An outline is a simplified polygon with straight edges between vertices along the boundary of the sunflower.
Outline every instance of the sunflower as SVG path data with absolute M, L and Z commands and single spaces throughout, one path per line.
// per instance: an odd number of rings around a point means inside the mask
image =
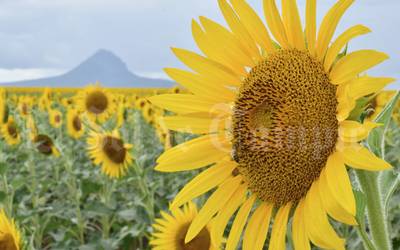
M 6 91 L 4 89 L 0 88 L 0 125 L 6 123 L 8 119 L 8 113 L 7 98 Z
M 57 110 L 53 109 L 50 109 L 48 113 L 49 115 L 49 121 L 50 125 L 54 127 L 55 128 L 60 128 L 62 125 L 62 121 L 63 117 L 61 112 Z
M 77 109 L 70 108 L 67 112 L 67 131 L 70 136 L 76 139 L 77 139 L 83 136 L 85 130 L 84 123 L 83 125 L 81 118 L 80 113 Z
M 18 102 L 18 107 L 19 113 L 21 116 L 21 117 L 25 118 L 30 114 L 30 110 L 31 110 L 33 104 L 33 100 L 29 97 L 23 96 L 23 98 L 22 96 Z
M 36 126 L 34 119 L 32 115 L 29 115 L 26 120 L 26 126 L 29 137 L 32 140 L 34 140 L 37 134 L 38 134 Z
M 7 123 L 6 123 L 1 126 L 1 133 L 3 136 L 8 145 L 16 145 L 20 143 L 20 137 L 19 130 L 15 121 L 13 117 L 11 115 L 8 119 Z
M 132 147 L 132 145 L 124 143 L 119 134 L 118 130 L 114 130 L 113 132 L 109 132 L 101 133 L 93 131 L 92 130 L 87 140 L 88 148 L 88 153 L 94 164 L 102 166 L 102 172 L 112 178 L 119 178 L 125 175 L 128 167 L 132 162 L 132 158 L 129 151 Z
M 148 105 L 148 101 L 147 100 L 143 98 L 138 98 L 140 99 L 136 99 L 135 104 L 136 108 L 140 110 L 142 110 Z
M 222 241 L 225 228 L 237 209 L 226 245 L 226 249 L 235 249 L 243 232 L 243 249 L 262 249 L 272 220 L 273 224 L 269 242 L 269 249 L 286 249 L 285 242 L 288 220 L 292 218 L 292 236 L 295 249 L 310 249 L 310 241 L 320 248 L 337 249 L 345 248 L 345 240 L 339 237 L 329 222 L 327 214 L 338 221 L 351 225 L 355 224 L 356 205 L 346 165 L 359 169 L 374 171 L 390 169 L 390 165 L 376 156 L 359 143 L 378 125 L 368 121 L 362 124 L 347 119 L 358 98 L 377 92 L 395 79 L 382 77 L 360 76 L 361 73 L 387 59 L 386 54 L 372 50 L 360 50 L 342 56 L 347 43 L 356 36 L 370 32 L 366 26 L 358 25 L 349 28 L 331 43 L 334 32 L 342 16 L 354 0 L 340 0 L 332 7 L 324 18 L 316 35 L 316 0 L 307 0 L 304 32 L 295 0 L 283 0 L 281 15 L 274 0 L 264 0 L 264 9 L 269 31 L 254 10 L 243 0 L 220 0 L 219 4 L 229 29 L 205 17 L 200 17 L 200 23 L 193 21 L 192 26 L 194 39 L 204 55 L 181 49 L 172 49 L 177 57 L 193 71 L 166 68 L 167 75 L 188 89 L 192 94 L 167 94 L 150 98 L 151 102 L 177 114 L 164 119 L 169 129 L 179 131 L 190 129 L 201 136 L 164 152 L 157 160 L 156 170 L 167 172 L 185 171 L 210 166 L 181 190 L 172 203 L 172 208 L 176 208 L 212 189 L 216 188 L 188 229 L 185 242 L 190 242 L 215 215 L 216 222 L 213 232 L 218 242 Z
M 122 126 L 127 118 L 127 112 L 125 108 L 125 104 L 122 102 L 121 101 L 118 105 L 117 120 L 117 126 L 116 124 L 117 128 L 123 127 Z
M 185 243 L 185 236 L 190 225 L 197 214 L 197 208 L 194 203 L 190 202 L 183 207 L 183 209 L 176 208 L 171 210 L 171 214 L 165 212 L 161 212 L 162 218 L 158 218 L 153 225 L 154 230 L 150 244 L 154 250 L 215 250 L 220 248 L 215 246 L 211 233 L 211 227 L 209 226 L 205 227 L 196 237 L 189 242 Z
M 16 226 L 14 221 L 9 219 L 8 218 L 3 209 L 1 209 L 0 212 L 0 249 L 5 250 L 18 250 L 20 249 L 21 241 L 21 236 L 19 231 Z
M 50 88 L 46 88 L 44 91 L 42 96 L 40 97 L 38 105 L 41 112 L 42 111 L 46 111 L 49 107 L 50 109 L 52 95 L 51 92 Z
M 96 84 L 97 85 L 90 85 L 83 90 L 78 94 L 77 100 L 77 104 L 80 110 L 84 112 L 90 120 L 94 121 L 105 122 L 115 111 L 115 104 L 112 97 L 112 94 L 105 89 Z
M 35 145 L 37 150 L 42 154 L 48 156 L 52 155 L 59 158 L 60 154 L 58 150 L 55 146 L 52 139 L 48 136 L 44 134 L 39 134 L 34 137 L 33 142 Z
M 368 110 L 370 111 L 368 115 L 367 119 L 372 121 L 380 114 L 391 99 L 395 96 L 396 92 L 394 91 L 382 91 L 376 95 L 371 101 L 367 107 L 367 112 Z

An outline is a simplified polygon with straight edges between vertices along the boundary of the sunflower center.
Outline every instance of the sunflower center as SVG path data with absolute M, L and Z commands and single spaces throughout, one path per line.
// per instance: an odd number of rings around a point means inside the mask
M 38 151 L 43 154 L 47 155 L 51 155 L 52 153 L 52 149 L 53 143 L 51 139 L 46 135 L 38 135 L 34 140 L 34 142 L 37 146 Z
M 100 114 L 104 112 L 107 109 L 108 105 L 108 99 L 106 95 L 103 92 L 99 91 L 95 91 L 91 93 L 90 93 L 87 98 L 86 101 L 86 107 L 89 112 L 96 114 Z
M 3 250 L 16 250 L 18 249 L 16 245 L 15 244 L 13 237 L 11 234 L 6 233 L 0 237 L 0 249 Z
M 72 124 L 74 128 L 76 131 L 80 131 L 82 128 L 82 124 L 80 118 L 77 116 L 75 116 L 72 122 Z
M 179 230 L 176 236 L 176 244 L 177 250 L 206 250 L 210 249 L 211 244 L 211 240 L 210 233 L 207 228 L 203 228 L 201 232 L 193 239 L 189 242 L 185 244 L 185 238 L 188 230 L 190 226 L 190 223 L 183 225 Z
M 61 118 L 60 115 L 56 115 L 55 117 L 55 121 L 56 123 L 60 123 L 61 122 Z
M 8 133 L 12 138 L 16 138 L 18 137 L 18 133 L 17 128 L 15 123 L 10 123 L 7 127 Z
M 233 157 L 238 163 L 238 168 L 240 172 L 246 179 L 251 190 L 263 201 L 278 204 L 284 204 L 291 201 L 297 201 L 304 197 L 314 180 L 318 178 L 329 156 L 334 150 L 338 135 L 338 122 L 336 118 L 337 101 L 336 96 L 336 86 L 331 83 L 322 65 L 307 53 L 296 50 L 280 50 L 275 53 L 252 69 L 240 90 L 234 106 L 233 123 Z
M 120 139 L 109 136 L 108 136 L 104 138 L 103 145 L 103 150 L 109 159 L 115 163 L 118 164 L 124 163 L 126 155 L 126 149 L 125 149 L 123 141 Z

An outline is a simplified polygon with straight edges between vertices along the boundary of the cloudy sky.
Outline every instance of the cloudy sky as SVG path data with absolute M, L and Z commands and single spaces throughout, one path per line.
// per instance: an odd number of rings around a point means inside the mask
M 163 76 L 162 68 L 180 65 L 168 48 L 172 46 L 195 49 L 195 45 L 191 37 L 190 25 L 191 19 L 203 15 L 210 17 L 218 21 L 223 22 L 216 0 L 25 0 L 0 0 L 0 82 L 54 75 L 73 67 L 101 48 L 111 50 L 125 61 L 130 69 L 137 74 L 156 77 Z M 398 32 L 400 25 L 400 0 L 358 0 L 348 11 L 340 24 L 338 32 L 356 24 L 364 24 L 372 29 L 373 33 L 356 39 L 350 45 L 350 49 L 373 48 L 389 53 L 391 59 L 373 70 L 371 74 L 393 76 L 400 80 L 400 36 Z M 318 5 L 319 21 L 336 0 L 319 0 Z M 262 14 L 261 0 L 248 0 Z M 305 0 L 298 0 L 302 12 L 304 12 Z M 400 88 L 400 84 L 397 83 L 390 88 Z

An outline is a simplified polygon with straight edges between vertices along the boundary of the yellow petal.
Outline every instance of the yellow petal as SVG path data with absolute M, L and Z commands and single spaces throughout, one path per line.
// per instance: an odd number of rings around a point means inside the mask
M 350 28 L 341 34 L 335 41 L 328 50 L 325 58 L 324 67 L 327 73 L 328 72 L 329 72 L 331 67 L 335 61 L 338 55 L 344 47 L 348 44 L 350 40 L 358 36 L 371 32 L 372 31 L 368 28 L 362 25 L 357 25 Z
M 372 50 L 360 50 L 349 54 L 340 59 L 333 67 L 330 73 L 330 79 L 333 84 L 342 84 L 347 82 L 358 76 L 359 74 L 380 63 L 389 58 L 385 53 Z
M 197 45 L 204 54 L 209 58 L 229 68 L 238 74 L 244 77 L 248 74 L 247 73 L 244 68 L 237 60 L 233 60 L 226 54 L 221 52 L 220 47 L 221 45 L 218 46 L 218 41 L 211 39 L 210 34 L 206 33 L 197 22 L 193 20 L 192 23 L 192 31 L 193 37 Z
M 333 168 L 337 167 L 331 171 L 342 175 L 339 177 L 328 175 L 325 169 L 321 172 L 321 175 L 319 183 L 319 187 L 320 195 L 324 208 L 331 217 L 338 221 L 351 225 L 357 225 L 355 218 L 355 201 L 348 175 L 344 165 L 342 166 L 335 166 L 331 167 Z M 330 184 L 338 179 L 341 181 L 346 181 L 346 186 L 342 183 L 336 182 L 336 185 L 340 185 L 340 187 L 336 187 L 333 191 Z M 350 200 L 349 204 L 344 203 L 346 199 Z M 343 178 L 343 170 L 345 175 Z M 341 197 L 341 195 L 345 195 L 345 197 Z M 347 210 L 352 210 L 351 212 Z
M 367 121 L 362 124 L 358 122 L 354 121 L 347 120 L 340 122 L 339 135 L 339 136 L 343 142 L 358 142 L 367 138 L 371 130 L 381 125 L 373 122 Z
M 235 193 L 230 199 L 226 205 L 221 210 L 216 217 L 213 223 L 213 225 L 211 229 L 211 234 L 214 241 L 215 246 L 218 248 L 220 245 L 223 239 L 225 229 L 229 221 L 229 220 L 235 212 L 244 201 L 246 197 L 247 187 L 245 184 L 242 184 Z
M 266 239 L 269 227 L 271 214 L 273 206 L 264 202 L 254 211 L 254 212 L 247 225 L 243 238 L 243 250 L 262 250 Z
M 212 189 L 217 186 L 224 182 L 228 177 L 232 176 L 232 172 L 238 164 L 230 160 L 224 160 L 219 162 L 214 166 L 211 167 L 195 177 L 193 180 L 186 184 L 182 190 L 177 194 L 173 202 L 170 207 L 171 209 L 175 209 Z
M 311 249 L 307 234 L 306 227 L 305 229 L 304 214 L 304 199 L 302 199 L 297 206 L 293 216 L 292 229 L 292 238 L 295 250 L 309 250 Z
M 308 50 L 312 56 L 315 56 L 316 50 L 316 0 L 307 0 L 306 3 L 306 25 L 305 29 L 307 45 Z
M 262 59 L 261 56 L 259 49 L 257 47 L 255 42 L 244 25 L 241 23 L 238 17 L 226 0 L 218 0 L 220 8 L 230 28 L 237 38 L 241 43 L 241 44 L 251 55 L 253 59 L 257 62 Z
M 218 47 L 221 53 L 225 53 L 229 58 L 231 60 L 237 61 L 238 64 L 242 65 L 242 67 L 252 67 L 256 65 L 252 58 L 250 53 L 246 51 L 239 41 L 234 35 L 221 25 L 205 17 L 200 17 L 200 21 L 209 37 Z
M 286 29 L 287 38 L 290 46 L 299 50 L 305 50 L 305 41 L 303 31 L 296 1 L 297 0 L 282 0 L 282 12 L 283 22 Z
M 185 239 L 185 243 L 189 242 L 198 235 L 199 232 L 207 225 L 214 215 L 220 211 L 226 204 L 239 186 L 242 180 L 242 176 L 237 176 L 227 180 L 209 197 L 207 201 L 194 219 L 189 228 Z
M 226 246 L 226 250 L 232 250 L 236 249 L 236 247 L 239 241 L 242 232 L 245 225 L 250 212 L 256 199 L 256 195 L 252 195 L 248 200 L 244 202 L 244 203 L 239 210 L 232 225 Z
M 164 121 L 167 128 L 171 130 L 195 134 L 204 134 L 213 133 L 224 130 L 229 124 L 227 118 L 209 117 L 204 117 L 182 116 L 168 116 L 163 118 L 163 122 Z
M 343 148 L 338 150 L 344 150 L 340 153 L 342 153 L 344 160 L 345 164 L 353 168 L 366 170 L 371 171 L 378 171 L 392 169 L 391 165 L 382 159 L 376 156 L 366 148 L 357 143 L 352 143 L 350 144 L 346 144 Z
M 266 19 L 271 32 L 275 38 L 280 44 L 283 48 L 288 48 L 289 46 L 288 40 L 286 34 L 284 26 L 282 22 L 281 17 L 278 10 L 276 5 L 275 0 L 264 0 L 264 9 L 265 17 Z
M 250 34 L 260 47 L 261 46 L 267 53 L 271 53 L 275 51 L 275 47 L 274 46 L 267 30 L 264 24 L 260 18 L 254 10 L 250 6 L 245 0 L 230 0 L 233 6 L 240 19 L 240 20 L 249 32 Z
M 344 249 L 344 240 L 338 237 L 338 236 L 332 227 L 329 223 L 328 218 L 325 211 L 323 207 L 318 188 L 319 188 L 318 181 L 315 181 L 308 192 L 306 197 L 304 211 L 304 217 L 306 225 L 306 229 L 309 237 L 314 244 L 319 247 L 329 249 Z
M 285 250 L 286 248 L 286 240 L 285 242 L 287 226 L 289 213 L 292 206 L 290 202 L 280 208 L 277 213 L 275 217 L 269 246 L 269 250 Z
M 349 85 L 347 84 L 342 84 L 337 87 L 337 98 L 338 102 L 337 113 L 337 118 L 339 122 L 343 121 L 347 119 L 351 111 L 355 108 L 356 104 L 355 100 L 349 96 Z
M 218 102 L 232 102 L 235 98 L 235 93 L 229 89 L 225 86 L 218 84 L 218 80 L 214 80 L 208 79 L 203 76 L 194 73 L 179 69 L 171 68 L 164 69 L 168 76 L 186 88 L 194 94 L 207 100 L 210 100 Z
M 217 110 L 212 108 L 216 105 L 217 102 L 204 99 L 194 95 L 188 94 L 164 94 L 162 95 L 153 96 L 147 99 L 153 104 L 159 107 L 170 111 L 179 114 L 184 114 L 200 112 L 216 112 Z
M 229 85 L 237 86 L 241 85 L 241 81 L 239 76 L 234 73 L 233 71 L 219 63 L 202 56 L 190 51 L 182 49 L 176 48 L 172 48 L 172 50 L 177 57 L 185 64 L 190 68 L 200 74 L 212 79 L 216 79 L 221 82 L 221 85 L 225 84 L 225 86 L 231 86 Z
M 191 170 L 196 169 L 210 165 L 220 160 L 227 155 L 229 155 L 230 149 L 230 141 L 223 135 L 206 135 L 181 144 L 166 151 L 157 160 L 158 165 L 155 169 L 162 172 L 171 172 Z
M 348 95 L 352 98 L 356 100 L 362 97 L 378 92 L 388 85 L 389 84 L 395 81 L 397 79 L 392 78 L 374 77 L 367 76 L 363 76 L 358 78 L 357 78 L 349 82 L 348 83 L 349 86 Z
M 345 12 L 355 0 L 339 0 L 329 11 L 324 18 L 321 24 L 318 36 L 316 47 L 317 58 L 322 61 L 325 56 L 328 46 L 332 38 L 338 24 L 341 18 Z

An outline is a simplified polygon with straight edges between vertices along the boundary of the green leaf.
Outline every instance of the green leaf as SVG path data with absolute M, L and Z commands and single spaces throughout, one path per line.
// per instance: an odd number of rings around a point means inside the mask
M 0 192 L 0 203 L 4 203 L 2 202 L 6 199 L 7 195 L 5 192 L 1 191 Z
M 356 206 L 356 220 L 360 227 L 364 229 L 365 227 L 365 215 L 366 203 L 366 199 L 365 195 L 362 191 L 358 190 L 353 190 L 354 196 L 355 196 Z
M 2 162 L 0 162 L 0 175 L 4 175 L 7 171 L 8 168 L 6 163 Z
M 375 122 L 376 122 L 384 125 L 382 126 L 371 131 L 371 132 L 368 138 L 367 142 L 370 148 L 373 152 L 379 156 L 381 156 L 384 154 L 384 150 L 382 146 L 384 142 L 385 138 L 385 132 L 388 127 L 391 120 L 391 117 L 396 104 L 400 96 L 400 92 L 399 91 L 385 107 L 375 120 Z

